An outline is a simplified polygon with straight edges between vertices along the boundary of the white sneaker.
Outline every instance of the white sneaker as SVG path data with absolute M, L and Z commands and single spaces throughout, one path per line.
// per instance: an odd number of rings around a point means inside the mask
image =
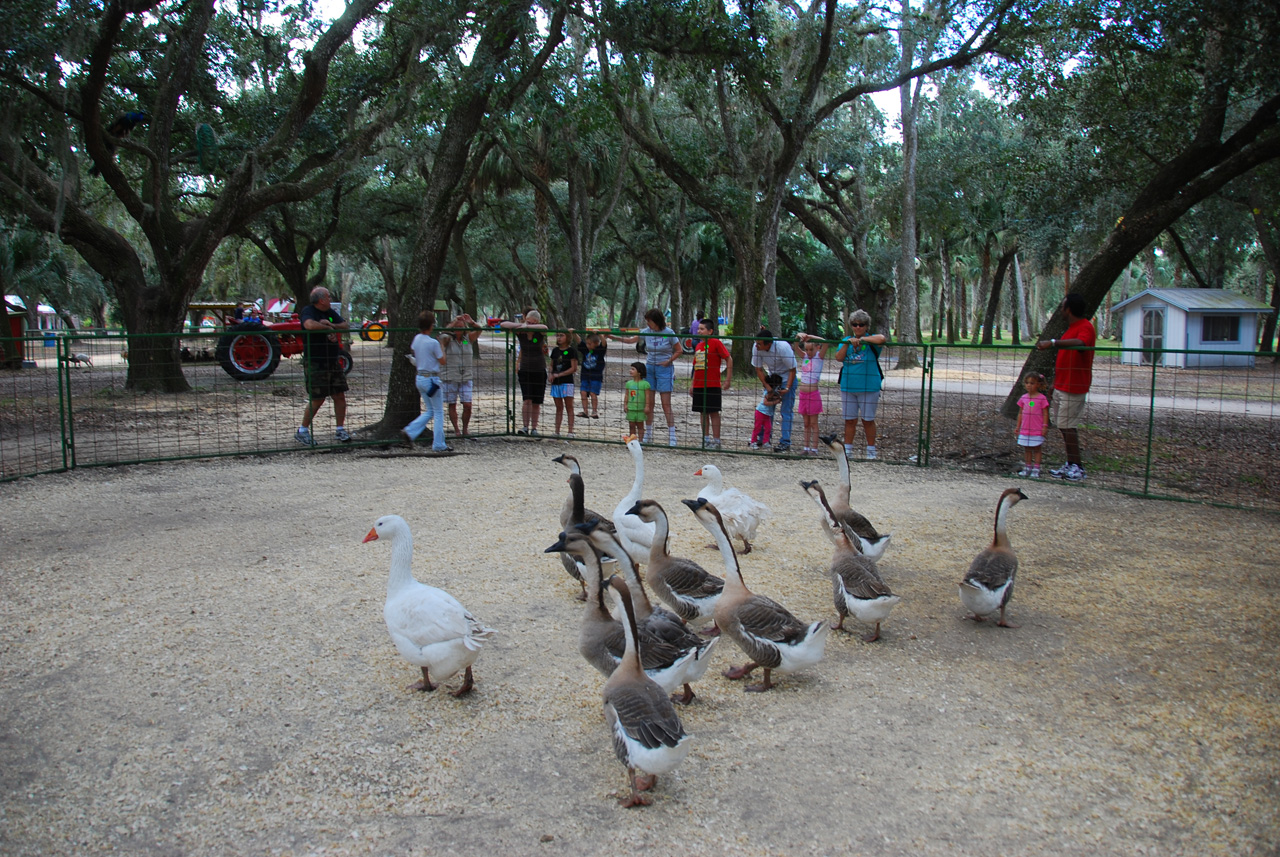
M 1025 465 L 1019 469 L 1016 475 L 1019 477 L 1027 477 L 1031 475 L 1031 468 Z
M 877 460 L 877 448 L 874 446 L 866 446 L 866 460 Z
M 1087 477 L 1084 469 L 1077 465 L 1071 464 L 1063 477 L 1065 480 L 1075 482 L 1082 481 Z
M 309 429 L 301 427 L 299 427 L 295 434 L 295 439 L 299 444 L 310 447 L 315 446 L 315 442 Z
M 1050 475 L 1054 478 L 1064 478 L 1072 466 L 1069 462 L 1064 464 L 1060 467 L 1049 471 Z
M 669 434 L 669 447 L 677 447 L 677 440 L 675 430 L 671 430 Z

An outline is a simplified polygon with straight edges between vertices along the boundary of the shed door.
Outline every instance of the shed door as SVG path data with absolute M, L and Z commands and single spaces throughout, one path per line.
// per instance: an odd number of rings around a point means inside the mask
M 1165 314 L 1163 308 L 1142 308 L 1142 327 L 1141 348 L 1146 349 L 1152 349 L 1156 351 L 1143 351 L 1142 356 L 1142 365 L 1149 365 L 1153 363 L 1157 356 L 1156 352 L 1162 349 L 1165 329 Z

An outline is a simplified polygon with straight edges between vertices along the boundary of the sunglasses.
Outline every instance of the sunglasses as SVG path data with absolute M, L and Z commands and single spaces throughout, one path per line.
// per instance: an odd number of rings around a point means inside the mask
M 867 327 L 868 325 L 867 323 L 863 323 L 855 322 L 850 324 L 853 327 Z

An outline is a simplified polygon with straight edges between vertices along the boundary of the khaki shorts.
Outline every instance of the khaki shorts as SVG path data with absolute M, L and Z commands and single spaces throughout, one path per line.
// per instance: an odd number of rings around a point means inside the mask
M 1087 394 L 1083 393 L 1077 394 L 1055 392 L 1052 411 L 1054 424 L 1057 428 L 1070 430 L 1079 428 L 1084 413 Z

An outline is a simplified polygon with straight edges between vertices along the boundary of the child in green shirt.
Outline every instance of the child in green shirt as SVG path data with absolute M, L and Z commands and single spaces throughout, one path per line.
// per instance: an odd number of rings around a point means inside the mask
M 625 385 L 626 414 L 629 425 L 629 433 L 642 438 L 646 422 L 652 418 L 654 402 L 653 390 L 646 378 L 646 365 L 642 362 L 633 362 L 630 368 L 630 379 Z

